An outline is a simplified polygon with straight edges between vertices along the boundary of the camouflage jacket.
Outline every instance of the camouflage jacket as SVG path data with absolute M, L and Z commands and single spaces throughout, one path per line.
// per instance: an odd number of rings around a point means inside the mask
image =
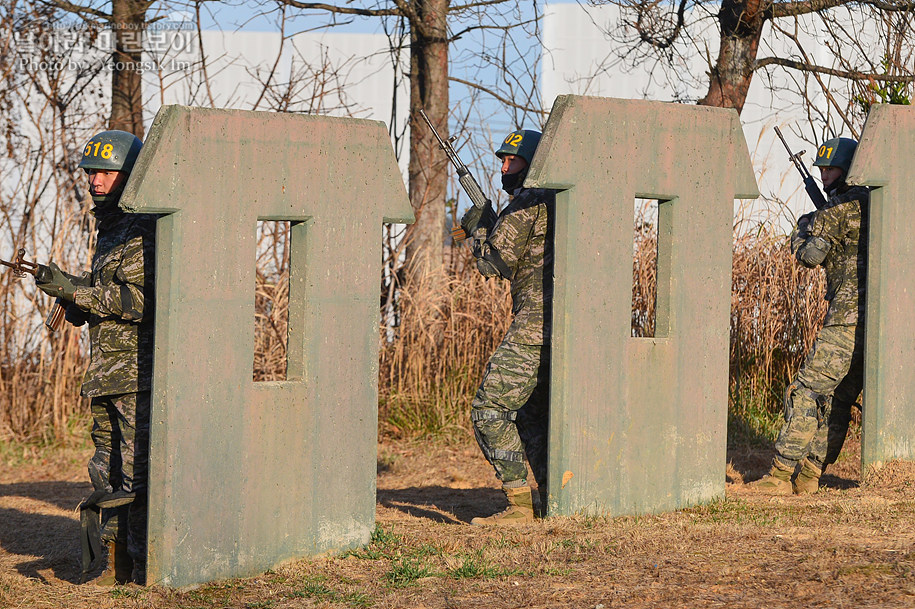
M 90 397 L 151 390 L 153 343 L 153 310 L 155 216 L 123 213 L 117 207 L 96 212 L 98 235 L 91 271 L 86 280 L 87 286 L 77 286 L 73 302 L 89 314 L 90 361 L 82 387 L 82 395 Z
M 807 221 L 802 221 L 792 234 L 791 239 L 792 250 L 799 262 L 810 268 L 821 264 L 825 269 L 827 288 L 825 298 L 829 303 L 824 325 L 855 325 L 864 314 L 867 264 L 867 219 L 870 191 L 867 187 L 842 185 L 833 191 L 824 208 L 813 213 Z
M 511 281 L 512 310 L 514 318 L 505 338 L 512 342 L 531 345 L 550 344 L 553 289 L 553 238 L 555 207 L 555 191 L 541 189 L 521 189 L 500 214 L 492 227 L 483 227 L 475 231 L 473 248 L 479 270 L 485 276 L 500 276 Z

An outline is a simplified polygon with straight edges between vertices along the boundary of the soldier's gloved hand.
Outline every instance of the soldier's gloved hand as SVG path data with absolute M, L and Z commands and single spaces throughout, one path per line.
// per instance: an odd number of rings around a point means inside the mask
M 76 327 L 80 327 L 88 322 L 90 316 L 89 312 L 82 309 L 72 302 L 66 306 L 65 315 L 65 320 L 72 325 Z
M 49 282 L 51 280 L 52 274 L 50 269 L 47 265 L 38 264 L 34 278 L 37 285 Z
M 797 231 L 798 235 L 805 238 L 808 231 L 809 226 L 813 219 L 815 212 L 810 212 L 799 217 L 797 223 Z
M 38 288 L 51 296 L 62 298 L 70 302 L 74 301 L 74 295 L 76 287 L 69 277 L 55 264 L 52 261 L 46 268 L 42 264 L 36 273 L 35 280 Z
M 472 235 L 482 215 L 482 208 L 478 208 L 475 206 L 471 206 L 470 209 L 461 217 L 460 225 L 468 236 Z
M 490 230 L 494 224 L 497 217 L 493 209 L 491 201 L 487 201 L 484 206 L 480 208 L 473 206 L 464 214 L 461 220 L 461 226 L 468 236 L 474 235 L 475 232 L 480 226 Z

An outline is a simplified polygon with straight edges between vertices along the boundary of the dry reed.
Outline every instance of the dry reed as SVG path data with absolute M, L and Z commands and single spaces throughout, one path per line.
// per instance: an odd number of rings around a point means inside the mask
M 253 376 L 254 381 L 278 381 L 286 379 L 287 367 L 288 302 L 289 294 L 289 252 L 290 223 L 286 221 L 259 222 L 255 283 L 255 346 Z
M 452 262 L 444 277 L 426 275 L 399 292 L 400 322 L 390 339 L 388 329 L 382 328 L 381 337 L 379 391 L 382 428 L 395 433 L 420 434 L 452 433 L 466 428 L 466 413 L 488 358 L 502 339 L 510 323 L 511 300 L 506 282 L 482 277 L 476 270 L 465 248 L 454 252 Z
M 16 304 L 7 296 L 12 290 L 5 289 L 1 301 L 5 313 L 0 331 L 5 340 L 0 341 L 0 438 L 49 442 L 58 442 L 65 438 L 66 432 L 74 417 L 86 414 L 87 402 L 78 395 L 85 363 L 84 348 L 78 331 L 67 324 L 56 334 L 52 334 L 43 326 L 34 324 L 34 317 L 24 313 L 16 314 Z
M 402 323 L 389 342 L 387 329 L 382 329 L 380 388 L 382 428 L 411 436 L 467 429 L 469 405 L 486 363 L 510 324 L 510 303 L 506 281 L 484 280 L 472 266 L 465 252 L 456 254 L 461 263 L 453 266 L 445 280 L 404 287 L 400 292 Z M 825 311 L 823 274 L 820 270 L 808 270 L 798 265 L 789 250 L 786 236 L 762 228 L 755 233 L 734 238 L 730 359 L 730 411 L 737 417 L 769 416 L 769 426 L 780 409 L 783 389 L 798 369 L 815 336 Z M 637 222 L 634 234 L 632 336 L 652 335 L 654 326 L 657 233 L 645 222 Z M 444 284 L 447 298 L 431 315 L 435 300 L 430 293 L 430 286 Z M 765 424 L 748 425 L 759 433 Z
M 426 278 L 397 292 L 398 327 L 380 326 L 379 386 L 381 431 L 397 435 L 454 437 L 468 432 L 468 408 L 487 361 L 509 327 L 511 305 L 507 282 L 483 278 L 476 270 L 466 248 L 456 249 L 443 276 Z M 780 408 L 782 390 L 803 360 L 824 312 L 822 272 L 801 268 L 789 253 L 785 236 L 763 231 L 734 239 L 730 361 L 731 408 L 745 414 L 748 407 L 772 413 Z M 85 416 L 86 403 L 78 399 L 78 387 L 86 353 L 78 331 L 68 327 L 58 335 L 37 341 L 35 334 L 47 331 L 29 322 L 20 300 L 1 299 L 4 312 L 0 350 L 0 437 L 28 440 L 61 438 L 74 416 Z M 274 380 L 285 378 L 286 310 L 288 299 L 288 254 L 284 245 L 289 225 L 280 224 L 263 232 L 255 285 L 256 329 L 255 380 Z M 656 242 L 652 231 L 635 231 L 633 332 L 649 331 L 653 318 L 653 259 Z
M 810 270 L 798 264 L 789 250 L 786 237 L 763 232 L 758 235 L 738 237 L 734 243 L 730 352 L 730 375 L 732 401 L 750 398 L 770 411 L 779 409 L 785 384 L 795 374 L 813 341 L 825 313 L 825 280 L 821 269 Z

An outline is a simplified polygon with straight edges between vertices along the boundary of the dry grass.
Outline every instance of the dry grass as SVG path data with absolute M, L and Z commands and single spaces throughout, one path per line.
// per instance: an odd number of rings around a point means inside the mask
M 463 249 L 444 278 L 400 290 L 401 324 L 389 342 L 383 328 L 380 383 L 382 425 L 385 430 L 412 437 L 443 433 L 450 437 L 455 427 L 468 431 L 466 413 L 487 360 L 500 341 L 511 319 L 507 282 L 482 279 Z M 730 411 L 735 435 L 756 443 L 774 440 L 784 387 L 799 368 L 825 313 L 824 282 L 821 270 L 808 270 L 798 265 L 791 254 L 785 236 L 762 230 L 734 239 L 730 364 Z M 654 333 L 657 236 L 651 226 L 637 220 L 634 241 L 632 335 L 641 336 Z M 431 294 L 430 285 L 444 286 L 446 298 Z
M 255 284 L 255 347 L 253 377 L 254 381 L 277 381 L 286 379 L 286 365 L 288 320 L 290 236 L 291 223 L 283 221 L 259 222 Z
M 85 364 L 84 345 L 80 342 L 80 332 L 67 324 L 55 335 L 42 325 L 28 326 L 29 315 L 4 315 L 0 332 L 9 339 L 0 343 L 0 439 L 28 440 L 41 443 L 53 443 L 65 440 L 73 420 L 87 411 L 88 403 L 79 397 L 79 389 Z M 16 309 L 5 299 L 7 312 Z
M 779 402 L 787 380 L 796 373 L 814 339 L 826 310 L 824 276 L 821 269 L 810 270 L 799 265 L 791 254 L 785 237 L 764 233 L 757 236 L 745 236 L 737 240 L 734 247 L 730 358 L 732 388 L 737 396 L 753 396 L 769 405 Z
M 455 253 L 454 265 L 445 277 L 429 277 L 400 291 L 401 322 L 389 341 L 386 329 L 382 328 L 379 384 L 381 415 L 385 431 L 401 435 L 432 434 L 450 435 L 466 426 L 465 416 L 486 362 L 506 332 L 510 321 L 511 302 L 506 282 L 483 278 L 476 270 L 467 252 L 461 250 Z M 430 286 L 437 286 L 444 294 L 434 293 Z
M 560 517 L 511 529 L 480 529 L 466 525 L 468 518 L 501 505 L 490 467 L 475 448 L 400 441 L 380 446 L 376 530 L 368 547 L 344 555 L 293 561 L 258 576 L 213 582 L 192 590 L 126 587 L 107 589 L 72 584 L 78 570 L 77 517 L 72 508 L 88 488 L 80 466 L 63 461 L 33 463 L 0 474 L 0 606 L 45 609 L 109 608 L 190 609 L 220 607 L 237 609 L 336 608 L 432 608 L 481 607 L 570 608 L 738 607 L 774 609 L 805 607 L 911 607 L 915 594 L 915 472 L 910 464 L 890 464 L 863 484 L 852 469 L 827 477 L 828 488 L 809 497 L 773 497 L 752 493 L 741 481 L 727 484 L 726 497 L 707 505 L 663 514 L 609 518 Z M 733 460 L 730 468 L 753 480 L 761 471 L 753 458 Z
M 508 328 L 511 305 L 507 282 L 482 278 L 465 248 L 453 250 L 445 275 L 430 276 L 397 292 L 399 326 L 380 328 L 379 390 L 382 432 L 402 437 L 433 436 L 452 438 L 468 433 L 466 413 L 486 363 Z M 731 326 L 730 373 L 732 421 L 742 435 L 761 441 L 771 438 L 784 387 L 800 365 L 825 311 L 822 273 L 801 268 L 788 251 L 785 236 L 763 232 L 735 239 Z M 73 417 L 85 418 L 86 403 L 76 398 L 85 362 L 85 346 L 71 327 L 46 340 L 45 332 L 14 298 L 1 301 L 7 312 L 0 328 L 7 340 L 0 342 L 0 438 L 19 441 L 58 440 L 66 436 Z M 255 291 L 256 315 L 256 345 L 254 377 L 257 381 L 285 379 L 288 290 L 288 223 L 262 223 Z M 639 335 L 653 331 L 656 235 L 644 225 L 636 233 L 633 270 L 633 332 Z

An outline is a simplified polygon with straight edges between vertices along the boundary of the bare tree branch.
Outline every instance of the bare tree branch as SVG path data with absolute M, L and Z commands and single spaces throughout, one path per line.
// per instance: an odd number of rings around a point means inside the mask
M 196 21 L 196 27 L 198 39 L 198 44 L 200 55 L 200 62 L 203 82 L 209 103 L 211 107 L 216 107 L 212 93 L 209 78 L 207 72 L 207 57 L 204 51 L 203 42 L 203 38 L 201 22 L 201 10 L 202 0 L 195 0 L 194 6 Z
M 394 16 L 399 16 L 403 14 L 400 8 L 392 9 L 369 9 L 338 6 L 324 3 L 302 2 L 295 0 L 283 0 L 283 3 L 293 7 L 305 10 L 321 10 L 332 13 L 364 16 L 369 17 Z
M 267 92 L 275 75 L 283 54 L 283 50 L 286 40 L 285 30 L 286 26 L 286 8 L 284 5 L 281 10 L 280 33 L 280 42 L 276 57 L 260 93 L 257 99 L 252 106 L 253 111 L 257 109 Z
M 849 5 L 849 0 L 805 0 L 798 2 L 773 2 L 766 11 L 768 18 L 779 18 L 797 16 L 814 13 L 833 8 Z M 856 4 L 871 6 L 879 10 L 891 12 L 910 11 L 915 10 L 915 2 L 908 0 L 900 0 L 887 2 L 880 0 L 862 0 Z
M 108 21 L 112 19 L 112 15 L 103 11 L 91 7 L 87 7 L 74 4 L 66 0 L 44 0 L 45 4 L 80 16 L 91 15 L 99 18 L 103 20 Z
M 449 81 L 459 83 L 469 87 L 483 92 L 491 96 L 499 101 L 509 107 L 518 109 L 526 112 L 539 113 L 541 109 L 519 104 L 512 100 L 502 96 L 493 90 L 477 83 L 469 81 L 453 76 L 449 76 Z
M 806 72 L 830 75 L 850 80 L 868 80 L 886 82 L 915 82 L 915 75 L 904 75 L 865 73 L 853 70 L 849 71 L 823 67 L 810 63 L 785 58 L 773 57 L 767 57 L 757 61 L 756 70 L 771 65 L 776 65 Z
M 506 27 L 503 25 L 497 25 L 479 25 L 469 26 L 452 35 L 448 40 L 450 42 L 456 41 L 466 34 L 475 31 L 486 30 L 505 31 Z
M 487 6 L 502 4 L 511 0 L 483 0 L 485 1 L 475 2 L 468 4 L 449 7 L 449 13 L 454 13 L 466 10 L 470 10 Z
M 676 14 L 677 18 L 674 26 L 667 35 L 658 38 L 654 33 L 657 26 L 655 25 L 656 19 L 652 18 L 651 12 L 639 10 L 636 21 L 632 26 L 637 30 L 642 41 L 647 43 L 656 48 L 661 49 L 669 48 L 679 37 L 685 21 L 685 11 L 687 0 L 681 0 Z

